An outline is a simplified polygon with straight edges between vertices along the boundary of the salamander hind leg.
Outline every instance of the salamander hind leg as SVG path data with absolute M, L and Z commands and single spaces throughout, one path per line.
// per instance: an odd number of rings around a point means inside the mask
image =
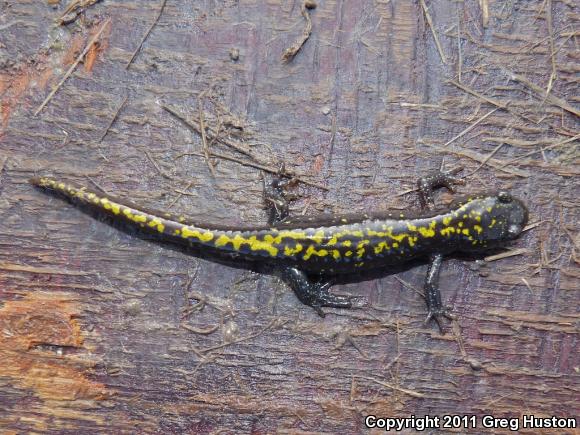
M 282 272 L 282 277 L 291 287 L 300 301 L 304 304 L 313 308 L 322 317 L 326 316 L 321 307 L 344 308 L 351 308 L 354 297 L 344 296 L 331 294 L 328 290 L 332 284 L 332 281 L 324 282 L 314 282 L 310 281 L 304 272 L 294 267 L 285 267 Z
M 268 181 L 264 178 L 263 194 L 268 216 L 268 221 L 270 225 L 282 222 L 289 216 L 289 201 L 296 198 L 295 196 L 288 194 L 286 190 L 295 183 L 294 179 L 284 178 L 285 170 L 284 164 L 282 164 L 279 169 L 277 174 Z
M 464 184 L 463 180 L 456 176 L 456 174 L 463 170 L 462 166 L 448 171 L 437 171 L 425 177 L 420 178 L 417 183 L 421 202 L 423 207 L 430 209 L 434 206 L 433 191 L 439 187 L 445 187 L 451 191 L 454 192 L 453 185 L 456 184 Z
M 425 324 L 434 319 L 442 333 L 443 329 L 440 322 L 441 317 L 444 317 L 454 321 L 455 315 L 451 314 L 449 309 L 442 304 L 441 295 L 439 288 L 439 275 L 443 258 L 443 254 L 435 254 L 430 257 L 430 261 L 425 281 L 425 296 L 428 308 L 428 315 Z

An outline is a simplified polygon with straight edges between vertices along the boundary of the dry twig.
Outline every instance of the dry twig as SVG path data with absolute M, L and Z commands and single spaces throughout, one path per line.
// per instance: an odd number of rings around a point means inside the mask
M 488 0 L 479 0 L 480 7 L 482 12 L 482 24 L 483 28 L 487 28 L 489 23 L 489 7 Z
M 223 154 L 218 152 L 213 151 L 209 153 L 209 156 L 222 159 L 241 164 L 241 165 L 250 167 L 261 170 L 268 173 L 275 174 L 279 174 L 279 168 L 277 168 L 257 163 L 247 161 Z M 306 180 L 300 176 L 294 175 L 292 173 L 288 173 L 288 175 L 304 184 L 324 190 L 328 191 L 329 189 L 324 185 Z M 181 157 L 191 155 L 201 157 L 205 157 L 205 154 L 192 152 L 187 152 L 189 153 L 184 153 L 176 157 Z
M 120 112 L 126 103 L 128 98 L 129 97 L 125 96 L 122 102 L 119 106 L 115 112 L 113 117 L 111 119 L 106 128 L 97 142 L 100 143 L 105 138 L 113 124 L 116 120 L 117 119 Z
M 509 101 L 506 105 L 500 101 L 490 97 L 488 97 L 470 88 L 465 85 L 454 80 L 449 80 L 449 84 L 450 83 L 470 94 L 497 107 L 507 111 L 512 114 L 526 121 L 536 124 L 536 121 L 514 110 L 509 106 Z
M 446 58 L 439 40 L 434 28 L 432 20 L 424 0 L 419 0 L 432 34 L 434 38 L 435 43 L 443 64 L 446 64 L 447 62 Z
M 167 0 L 163 0 L 162 4 L 160 8 L 157 16 L 154 21 L 149 28 L 142 38 L 138 46 L 132 55 L 125 68 L 128 69 L 139 52 L 141 50 L 142 46 L 149 35 L 158 22 L 166 6 Z
M 213 177 L 215 177 L 215 167 L 210 157 L 210 152 L 209 147 L 206 136 L 206 131 L 204 115 L 203 106 L 203 102 L 205 95 L 203 92 L 198 98 L 199 116 L 199 124 L 202 141 L 202 147 L 204 154 L 205 159 L 208 166 Z
M 396 391 L 406 394 L 412 397 L 419 398 L 424 398 L 425 394 L 412 390 L 399 387 L 379 380 L 374 378 L 369 377 L 357 376 L 353 376 L 353 378 L 367 380 L 375 383 L 382 386 L 390 389 Z
M 546 91 L 546 96 L 544 100 L 545 101 L 550 93 L 557 76 L 556 62 L 555 60 L 556 52 L 554 44 L 553 32 L 552 9 L 552 4 L 551 0 L 547 0 L 546 9 L 546 17 L 548 29 L 548 35 L 550 47 L 551 73 Z
M 470 173 L 465 176 L 469 177 L 473 175 L 478 171 L 502 148 L 505 143 L 501 142 L 496 146 L 492 152 L 488 154 L 484 160 L 480 163 L 477 168 Z
M 148 150 L 144 150 L 145 154 L 152 164 L 158 173 L 162 176 L 167 179 L 171 180 L 175 177 L 173 177 L 161 168 L 149 152 Z
M 521 177 L 529 177 L 530 173 L 526 171 L 520 169 L 507 167 L 508 163 L 496 159 L 490 158 L 488 160 L 488 156 L 482 154 L 468 149 L 453 150 L 430 144 L 426 143 L 426 145 L 440 152 L 445 152 L 454 154 L 460 156 L 469 158 L 480 163 L 485 162 L 489 165 L 495 168 L 504 172 L 509 173 Z
M 463 53 L 462 52 L 462 44 L 460 36 L 461 32 L 461 22 L 459 12 L 457 14 L 457 48 L 458 52 L 457 71 L 457 77 L 459 82 L 463 81 L 462 80 Z
M 484 115 L 472 124 L 457 135 L 443 145 L 442 148 L 445 148 L 452 143 L 463 136 L 470 131 L 476 126 L 480 123 L 482 122 L 498 110 L 500 108 L 496 108 Z
M 284 62 L 288 62 L 292 60 L 302 47 L 309 37 L 312 31 L 312 22 L 308 11 L 307 5 L 307 1 L 304 1 L 301 6 L 301 12 L 306 21 L 306 24 L 303 31 L 301 35 L 291 46 L 284 50 L 282 55 L 282 59 Z
M 560 98 L 548 93 L 542 88 L 534 83 L 533 83 L 523 76 L 514 73 L 504 68 L 502 68 L 506 74 L 510 77 L 511 80 L 517 81 L 521 83 L 545 99 L 543 101 L 547 101 L 554 105 L 559 107 L 568 112 L 575 115 L 575 116 L 580 117 L 580 111 L 571 105 L 566 101 Z
M 207 129 L 206 133 L 219 142 L 247 156 L 257 160 L 256 158 L 250 150 L 235 142 L 223 137 L 215 135 L 212 129 Z M 197 133 L 201 135 L 201 129 L 199 125 L 189 120 L 175 109 L 169 106 L 162 104 L 161 103 L 161 107 L 169 113 L 178 119 L 190 128 Z
M 511 250 L 494 255 L 488 256 L 483 259 L 487 262 L 490 262 L 510 257 L 514 256 L 528 254 L 529 250 L 525 248 L 520 248 L 512 250 Z
M 110 23 L 110 19 L 107 19 L 102 25 L 96 34 L 91 38 L 89 42 L 85 48 L 81 53 L 75 60 L 71 66 L 57 85 L 48 95 L 45 99 L 36 110 L 33 116 L 37 116 L 48 103 L 64 83 L 69 77 L 76 68 L 80 62 L 85 56 L 92 46 L 100 37 L 106 27 Z
M 267 325 L 259 331 L 253 334 L 248 335 L 244 337 L 241 337 L 235 340 L 199 350 L 201 354 L 203 354 L 224 348 L 232 345 L 241 343 L 246 341 L 251 340 L 261 335 L 270 329 L 275 326 L 280 327 L 289 322 L 290 320 L 281 321 L 281 318 L 275 318 Z
M 515 162 L 519 160 L 530 156 L 538 153 L 542 153 L 548 150 L 564 145 L 577 140 L 580 138 L 580 135 L 576 135 L 563 141 L 541 148 L 542 149 L 532 151 L 521 156 L 515 158 L 504 164 L 507 165 L 512 164 Z
M 61 16 L 59 17 L 58 22 L 61 25 L 68 24 L 74 21 L 83 10 L 95 4 L 101 0 L 72 0 L 68 5 Z
M 268 165 L 246 148 L 231 140 L 217 135 L 209 128 L 206 131 L 206 136 L 209 132 L 210 141 L 216 141 L 233 149 L 257 161 L 256 163 L 246 161 L 214 152 L 210 152 L 209 157 L 213 156 L 221 158 L 259 169 L 263 170 L 270 173 L 278 173 L 278 168 L 273 168 Z M 171 107 L 162 104 L 161 107 L 196 132 L 201 134 L 201 129 L 199 125 L 187 119 L 175 109 Z M 294 178 L 304 184 L 319 188 L 325 190 L 329 189 L 325 186 L 318 183 L 309 181 L 304 178 L 306 175 L 301 174 L 289 171 L 285 171 L 287 176 Z M 187 153 L 181 155 L 196 155 L 196 153 Z

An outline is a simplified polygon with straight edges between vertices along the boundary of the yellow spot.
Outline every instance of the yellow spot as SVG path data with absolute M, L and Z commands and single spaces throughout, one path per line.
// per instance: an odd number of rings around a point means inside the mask
M 481 222 L 481 217 L 479 214 L 475 217 L 476 221 Z
M 455 228 L 450 226 L 450 227 L 445 228 L 441 230 L 440 231 L 441 235 L 445 236 L 449 236 L 451 233 L 455 233 Z
M 465 235 L 469 235 L 470 233 L 469 234 L 469 230 L 470 229 L 466 228 L 462 230 L 462 233 Z
M 489 228 L 493 228 L 497 221 L 495 220 L 497 219 L 492 218 L 491 225 L 490 223 Z
M 399 247 L 399 244 L 396 242 L 394 242 L 392 246 L 394 247 L 392 248 L 396 248 L 395 249 Z
M 100 201 L 100 202 L 104 209 L 109 210 L 111 209 L 111 205 L 110 201 L 106 198 L 102 198 Z
M 322 249 L 318 250 L 312 245 L 311 245 L 307 248 L 306 252 L 303 257 L 304 260 L 308 260 L 312 255 L 322 256 L 321 257 L 328 255 L 328 251 L 326 249 Z
M 175 229 L 174 231 L 174 235 L 180 235 L 181 231 L 179 229 Z
M 88 200 L 93 203 L 97 205 L 100 203 L 100 199 L 97 195 L 93 193 L 89 193 L 87 196 Z
M 308 239 L 313 240 L 312 237 L 307 237 L 306 233 L 302 232 L 292 231 L 279 231 L 273 230 L 273 234 L 266 234 L 263 240 L 273 245 L 277 245 L 281 244 L 284 238 L 289 238 L 295 240 L 306 240 Z M 320 234 L 316 235 L 316 233 L 313 237 L 319 240 L 322 242 L 322 240 L 318 239 L 320 236 Z
M 411 231 L 417 231 L 417 227 L 414 225 L 410 223 L 407 223 L 407 228 Z
M 364 246 L 370 243 L 370 241 L 368 240 L 361 240 L 357 245 L 357 258 L 362 258 L 365 252 L 365 250 Z
M 390 229 L 389 232 L 388 231 L 387 236 L 396 241 L 400 242 L 405 239 L 408 235 L 407 233 L 397 234 L 399 235 L 394 235 Z
M 286 246 L 284 249 L 284 254 L 287 256 L 292 256 L 302 251 L 303 247 L 301 244 L 297 243 L 295 247 L 293 248 Z
M 123 214 L 130 220 L 137 223 L 143 223 L 147 222 L 147 217 L 144 215 L 138 214 L 134 214 L 132 213 L 132 209 L 128 208 L 123 208 Z
M 458 225 L 460 228 L 463 227 L 464 223 L 461 221 L 457 223 L 459 224 Z
M 264 241 L 258 240 L 254 235 L 248 239 L 250 246 L 251 251 L 267 251 L 270 256 L 275 257 L 278 253 L 278 249 L 270 243 Z
M 310 237 L 310 238 L 318 244 L 321 244 L 325 235 L 324 231 L 322 230 L 318 230 L 314 235 Z
M 387 236 L 387 233 L 385 232 L 379 232 L 369 229 L 366 230 L 366 235 L 369 236 L 383 237 Z
M 416 243 L 418 239 L 417 237 L 410 237 L 408 238 L 408 242 L 411 248 L 412 247 L 415 245 L 415 241 Z
M 158 219 L 156 218 L 154 218 L 149 221 L 148 226 L 152 228 L 156 228 L 158 232 L 163 233 L 163 232 L 165 228 L 164 224 Z
M 473 228 L 479 233 L 477 234 L 481 234 L 483 230 L 481 226 L 479 225 L 474 225 Z
M 262 250 L 268 252 L 269 255 L 275 257 L 278 253 L 278 249 L 270 243 L 260 240 L 259 241 L 255 235 L 248 238 L 243 237 L 243 236 L 237 232 L 233 238 L 225 234 L 220 235 L 215 242 L 215 246 L 218 247 L 224 246 L 229 243 L 231 243 L 234 250 L 239 252 L 241 245 L 248 245 L 251 251 L 258 251 Z M 203 242 L 207 242 L 212 240 L 214 236 L 212 232 L 201 232 L 198 230 L 192 230 L 188 227 L 182 227 L 182 237 L 186 238 L 191 237 L 195 237 Z
M 327 246 L 331 246 L 335 245 L 338 241 L 338 235 L 334 235 L 326 244 Z
M 332 250 L 332 254 L 333 258 L 338 260 L 341 257 L 340 252 L 339 250 Z
M 486 209 L 488 213 L 491 213 L 493 209 L 492 207 L 487 207 Z
M 428 238 L 433 237 L 435 236 L 435 232 L 433 228 L 428 228 L 420 227 L 419 230 L 419 232 L 423 237 Z
M 185 239 L 192 237 L 196 238 L 202 242 L 208 242 L 212 240 L 214 236 L 212 232 L 194 229 L 191 227 L 183 226 L 181 229 L 181 237 Z M 216 246 L 218 246 L 217 241 L 216 242 Z M 223 237 L 228 237 L 226 236 L 220 236 Z
M 390 249 L 387 243 L 385 242 L 381 242 L 377 244 L 374 249 L 375 254 L 380 254 L 383 250 L 387 249 L 386 250 Z
M 352 243 L 351 242 L 350 240 L 346 240 L 342 242 L 342 246 L 346 247 L 350 247 Z
M 295 240 L 305 240 L 309 239 L 306 235 L 306 233 L 304 232 L 286 230 L 284 231 L 276 232 L 277 236 L 274 238 L 272 238 L 273 242 L 277 244 L 281 243 L 282 239 L 287 238 L 289 238 Z
M 450 222 L 451 224 L 452 218 L 450 217 L 446 217 L 444 218 L 443 219 L 443 225 L 445 226 L 449 226 Z
M 345 254 L 345 256 L 349 257 L 352 256 L 353 252 L 349 250 L 350 251 L 346 251 Z
M 232 239 L 225 235 L 220 235 L 216 241 L 215 242 L 215 247 L 220 247 L 224 246 L 228 243 L 232 242 Z
M 360 263 L 355 263 L 355 267 L 362 267 L 364 264 L 364 262 L 358 262 Z

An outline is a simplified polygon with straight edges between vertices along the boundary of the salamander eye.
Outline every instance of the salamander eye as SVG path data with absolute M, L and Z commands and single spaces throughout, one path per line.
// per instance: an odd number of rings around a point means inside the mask
M 503 203 L 510 203 L 512 200 L 512 196 L 508 193 L 504 191 L 500 191 L 502 192 L 499 192 L 497 196 L 498 196 L 499 201 Z

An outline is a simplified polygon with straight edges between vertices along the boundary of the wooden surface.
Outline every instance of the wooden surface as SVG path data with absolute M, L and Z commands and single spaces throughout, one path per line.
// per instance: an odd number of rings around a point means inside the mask
M 157 23 L 161 2 L 108 0 L 90 4 L 64 26 L 57 23 L 66 3 L 22 0 L 0 2 L 0 422 L 3 433 L 93 431 L 186 433 L 365 432 L 364 416 L 403 417 L 454 413 L 519 417 L 524 414 L 569 417 L 578 415 L 579 378 L 578 157 L 578 3 L 570 1 L 497 2 L 366 1 L 323 0 L 310 12 L 313 31 L 293 60 L 282 62 L 282 52 L 299 40 L 306 24 L 299 1 L 168 1 Z M 147 206 L 179 210 L 195 218 L 231 223 L 263 222 L 260 169 L 216 158 L 214 175 L 203 156 L 204 138 L 161 107 L 171 106 L 197 126 L 201 117 L 207 129 L 205 149 L 274 168 L 281 162 L 311 182 L 327 186 L 327 190 L 300 184 L 293 213 L 361 211 L 376 208 L 406 209 L 419 206 L 413 189 L 416 178 L 441 166 L 466 166 L 467 183 L 459 192 L 506 188 L 529 203 L 532 227 L 511 247 L 519 254 L 476 267 L 460 258 L 447 260 L 441 279 L 442 294 L 459 318 L 443 335 L 423 322 L 426 313 L 420 290 L 426 266 L 412 267 L 374 279 L 335 287 L 334 291 L 364 296 L 364 306 L 354 310 L 331 310 L 324 320 L 299 302 L 279 278 L 210 262 L 97 219 L 26 184 L 32 175 L 51 175 L 115 193 Z M 36 117 L 33 113 L 71 68 L 71 73 Z M 79 56 L 99 30 L 97 45 L 89 45 L 86 56 Z M 222 143 L 244 147 L 245 155 Z M 443 192 L 438 200 L 449 201 L 452 195 Z

